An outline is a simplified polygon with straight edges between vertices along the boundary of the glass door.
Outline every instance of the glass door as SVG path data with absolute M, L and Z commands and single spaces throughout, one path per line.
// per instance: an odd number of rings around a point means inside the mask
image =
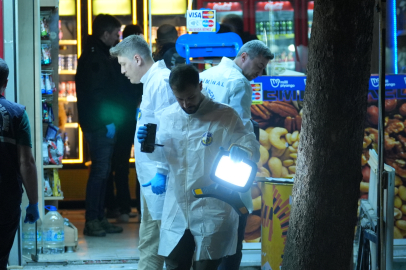
M 295 69 L 295 40 L 294 17 L 294 10 L 290 1 L 261 1 L 259 2 L 255 2 L 255 28 L 258 38 L 266 43 L 274 54 L 275 56 L 274 60 L 268 65 L 267 72 L 268 75 L 290 75 Z
M 65 164 L 70 163 L 83 163 L 83 136 L 82 131 L 78 123 L 78 117 L 76 101 L 76 92 L 75 77 L 77 64 L 77 60 L 80 56 L 81 50 L 81 35 L 77 33 L 81 33 L 81 0 L 59 0 L 59 55 L 58 59 L 59 81 L 58 94 L 59 116 L 60 121 L 59 126 L 61 130 L 65 148 L 62 162 Z

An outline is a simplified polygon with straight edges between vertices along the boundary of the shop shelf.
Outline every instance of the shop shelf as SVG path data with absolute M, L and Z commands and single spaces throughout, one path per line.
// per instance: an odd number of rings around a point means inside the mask
M 77 40 L 59 40 L 59 45 L 77 45 Z
M 58 100 L 61 101 L 73 102 L 77 102 L 77 97 L 73 96 L 70 96 L 66 97 L 58 97 Z
M 57 196 L 46 196 L 45 195 L 44 200 L 62 200 L 64 199 L 63 192 L 61 192 L 61 196 L 55 197 Z
M 59 74 L 62 75 L 74 75 L 76 74 L 76 70 L 59 70 Z
M 43 168 L 46 169 L 59 169 L 63 167 L 63 165 L 61 164 L 59 165 L 43 165 Z

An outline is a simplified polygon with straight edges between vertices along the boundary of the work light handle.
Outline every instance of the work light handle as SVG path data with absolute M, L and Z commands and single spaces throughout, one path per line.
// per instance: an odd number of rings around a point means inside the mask
M 250 158 L 252 158 L 253 154 L 253 151 L 250 149 L 241 145 L 237 144 L 231 144 L 228 150 L 229 152 L 233 146 L 236 146 L 240 148 L 245 150 L 246 151 L 250 154 Z

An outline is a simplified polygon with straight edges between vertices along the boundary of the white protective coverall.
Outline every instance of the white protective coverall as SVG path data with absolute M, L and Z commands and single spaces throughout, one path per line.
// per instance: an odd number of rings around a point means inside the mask
M 141 83 L 143 83 L 143 94 L 142 99 L 137 117 L 137 129 L 135 135 L 137 133 L 139 126 L 149 123 L 158 124 L 161 112 L 165 108 L 176 102 L 176 98 L 174 96 L 169 84 L 169 79 L 170 71 L 166 66 L 163 60 L 161 60 L 153 64 L 146 74 L 141 79 Z M 153 220 L 160 220 L 161 218 L 165 194 L 157 195 L 153 193 L 150 186 L 146 187 L 142 187 L 142 185 L 147 183 L 155 176 L 156 170 L 156 165 L 155 161 L 150 160 L 146 154 L 140 151 L 141 145 L 135 136 L 134 144 L 137 176 L 139 181 L 140 181 L 142 194 L 145 198 L 149 212 Z
M 250 120 L 251 118 L 252 90 L 251 84 L 243 74 L 241 68 L 230 59 L 224 56 L 218 65 L 200 73 L 200 79 L 203 84 L 203 93 L 215 101 L 226 104 L 233 108 L 241 118 L 247 130 L 253 131 L 253 127 Z M 253 207 L 251 194 L 251 190 L 244 193 L 240 193 L 240 197 L 249 211 L 249 212 L 253 212 Z
M 157 162 L 157 172 L 164 174 L 169 174 L 161 226 L 160 242 L 158 254 L 167 257 L 176 246 L 187 228 L 191 231 L 196 245 L 195 260 L 216 260 L 228 255 L 233 255 L 236 251 L 238 215 L 230 205 L 215 198 L 202 198 L 198 199 L 193 196 L 192 190 L 215 183 L 210 178 L 209 173 L 220 146 L 228 149 L 233 142 L 254 150 L 253 162 L 257 162 L 259 158 L 259 144 L 253 132 L 245 128 L 240 118 L 235 111 L 226 105 L 215 102 L 206 96 L 195 114 L 187 114 L 178 104 L 174 104 L 164 110 L 160 119 L 160 127 L 157 136 L 158 142 L 164 145 L 163 152 L 165 157 L 163 163 Z

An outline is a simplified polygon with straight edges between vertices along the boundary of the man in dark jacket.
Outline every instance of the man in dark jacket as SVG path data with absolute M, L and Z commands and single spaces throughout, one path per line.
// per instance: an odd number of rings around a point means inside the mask
M 114 149 L 110 175 L 107 182 L 106 195 L 106 199 L 107 217 L 117 218 L 117 222 L 124 223 L 128 222 L 131 214 L 131 199 L 129 187 L 129 163 L 136 127 L 136 111 L 139 106 L 143 92 L 143 84 L 133 84 L 122 74 L 119 74 L 117 83 L 119 84 L 119 95 L 121 107 L 125 112 L 123 116 L 123 124 L 117 126 L 116 141 Z M 130 35 L 138 35 L 143 36 L 142 28 L 138 25 L 127 25 L 124 29 L 122 35 L 123 39 Z M 136 205 L 139 215 L 141 215 L 140 190 L 139 181 L 136 179 Z M 113 66 L 121 73 L 121 67 L 117 61 L 113 61 Z M 114 193 L 114 185 L 115 183 L 116 195 Z
M 118 42 L 121 23 L 113 16 L 105 14 L 100 14 L 93 20 L 93 35 L 88 37 L 87 43 L 79 60 L 76 76 L 76 85 L 79 122 L 89 147 L 90 156 L 92 163 L 86 191 L 86 222 L 84 230 L 84 234 L 90 236 L 104 236 L 108 233 L 119 233 L 123 231 L 122 227 L 115 226 L 109 223 L 105 217 L 104 212 L 104 200 L 106 192 L 106 182 L 109 175 L 111 160 L 113 152 L 115 140 L 116 126 L 122 124 L 122 115 L 120 102 L 116 97 L 117 86 L 118 70 L 113 67 L 112 58 L 110 60 L 109 49 Z
M 0 270 L 6 270 L 9 254 L 12 247 L 15 236 L 20 223 L 20 207 L 22 195 L 22 186 L 24 186 L 29 200 L 29 204 L 26 209 L 26 216 L 24 222 L 34 223 L 39 219 L 38 202 L 38 194 L 37 171 L 31 148 L 32 147 L 31 140 L 29 119 L 24 106 L 7 100 L 2 95 L 7 86 L 9 70 L 5 61 L 0 58 Z
M 174 67 L 179 64 L 183 64 L 187 61 L 177 53 L 176 48 L 176 41 L 178 37 L 178 33 L 176 29 L 173 25 L 167 24 L 163 24 L 158 28 L 157 33 L 157 40 L 156 38 L 157 50 L 153 55 L 154 61 L 164 60 L 166 65 L 168 69 L 172 69 Z

